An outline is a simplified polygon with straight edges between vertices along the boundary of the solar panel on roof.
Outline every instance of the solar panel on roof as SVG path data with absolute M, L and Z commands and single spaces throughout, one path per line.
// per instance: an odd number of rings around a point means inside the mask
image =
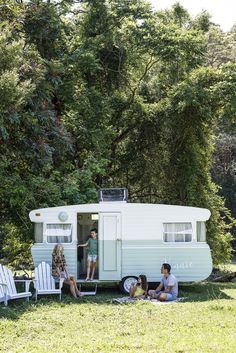
M 100 189 L 98 194 L 99 196 L 99 202 L 108 202 L 119 201 L 123 201 L 127 202 L 128 200 L 128 190 L 125 188 L 109 188 L 105 189 Z

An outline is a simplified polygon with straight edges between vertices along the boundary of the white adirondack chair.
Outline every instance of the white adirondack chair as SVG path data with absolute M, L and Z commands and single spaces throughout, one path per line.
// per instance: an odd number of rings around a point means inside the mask
M 4 302 L 5 305 L 7 305 L 7 300 L 6 289 L 5 284 L 1 284 L 1 281 L 0 283 L 0 302 Z
M 29 291 L 29 287 L 31 280 L 14 280 L 12 273 L 8 268 L 0 264 L 0 302 L 4 302 L 5 305 L 7 305 L 9 300 L 15 299 L 26 298 L 27 301 L 29 301 L 29 297 L 33 294 Z M 25 292 L 20 292 L 18 293 L 16 289 L 15 282 L 20 282 L 25 283 Z
M 59 288 L 57 290 L 56 287 L 56 282 L 52 276 L 51 274 L 51 270 L 50 265 L 45 262 L 41 262 L 35 269 L 35 278 L 34 282 L 35 292 L 35 301 L 37 301 L 37 299 L 38 295 L 57 294 L 59 294 L 60 301 L 61 299 L 61 291 L 63 284 L 64 278 L 60 278 L 59 284 Z

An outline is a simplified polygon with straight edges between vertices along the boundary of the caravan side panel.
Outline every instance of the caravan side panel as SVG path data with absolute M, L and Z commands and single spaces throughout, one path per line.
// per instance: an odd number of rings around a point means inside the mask
M 172 269 L 172 273 L 177 277 L 178 281 L 189 282 L 203 280 L 210 275 L 212 268 L 211 256 L 209 246 L 206 244 L 202 244 L 198 246 L 188 246 L 186 247 L 178 245 L 171 246 L 171 245 L 166 246 L 157 241 L 142 241 L 136 242 L 128 241 L 122 243 L 122 277 L 133 275 L 145 274 L 148 278 L 148 281 L 155 282 L 159 281 L 161 277 L 160 269 L 163 262 L 171 263 Z
M 160 280 L 161 276 L 160 269 L 163 262 L 171 263 L 172 273 L 177 277 L 179 281 L 198 281 L 203 280 L 209 276 L 212 270 L 212 260 L 209 246 L 205 243 L 197 242 L 196 229 L 196 221 L 202 218 L 196 216 L 196 210 L 192 218 L 184 208 L 178 208 L 176 213 L 173 207 L 169 208 L 166 205 L 166 211 L 159 212 L 154 208 L 150 208 L 146 210 L 141 208 L 133 208 L 122 214 L 122 278 L 129 276 L 143 274 L 147 276 L 149 281 L 155 282 Z M 164 232 L 163 223 L 192 223 L 192 239 L 188 242 L 164 242 L 163 236 Z
M 48 244 L 43 243 L 41 244 L 34 244 L 31 249 L 34 265 L 37 266 L 40 262 L 44 261 L 48 263 L 51 267 L 52 261 L 52 252 L 55 244 L 54 243 L 52 247 Z M 69 246 L 70 245 L 65 245 L 64 248 L 64 252 L 68 268 L 70 273 L 77 278 L 77 249 L 78 248 L 73 245 Z

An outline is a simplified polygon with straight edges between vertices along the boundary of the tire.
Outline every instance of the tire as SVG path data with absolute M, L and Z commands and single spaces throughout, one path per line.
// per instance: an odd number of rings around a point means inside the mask
M 136 283 L 138 279 L 138 277 L 134 276 L 127 276 L 122 279 L 122 280 L 119 284 L 120 291 L 124 294 L 129 294 L 129 289 L 130 291 L 131 284 L 135 282 Z

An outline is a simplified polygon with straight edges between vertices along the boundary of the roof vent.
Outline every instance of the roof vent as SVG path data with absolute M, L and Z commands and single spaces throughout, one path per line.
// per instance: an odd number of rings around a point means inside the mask
M 100 189 L 98 192 L 99 203 L 100 202 L 118 202 L 116 201 L 123 202 L 127 202 L 128 200 L 128 190 L 125 188 L 109 188 L 105 189 Z

